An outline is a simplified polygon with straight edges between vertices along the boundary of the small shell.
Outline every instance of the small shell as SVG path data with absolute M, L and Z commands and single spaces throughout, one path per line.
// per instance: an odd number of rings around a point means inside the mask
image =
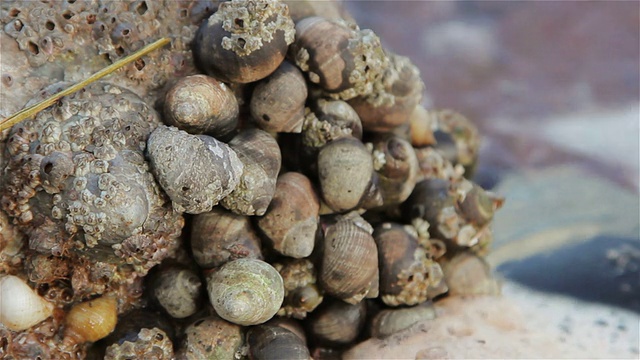
M 313 263 L 307 259 L 288 259 L 273 265 L 283 278 L 285 293 L 285 298 L 282 306 L 278 313 L 281 316 L 292 316 L 299 319 L 305 318 L 307 313 L 311 312 L 322 302 L 323 298 L 322 294 L 319 288 L 316 284 L 317 280 L 316 272 Z
M 25 330 L 41 322 L 53 314 L 54 305 L 42 298 L 21 279 L 16 276 L 10 275 L 5 275 L 0 280 L 0 324 L 13 331 L 20 331 Z
M 275 315 L 283 303 L 284 297 L 284 289 L 282 277 L 272 266 L 261 260 L 244 258 L 229 262 L 207 276 L 207 282 L 210 301 L 218 315 L 228 321 L 241 325 L 254 325 L 264 323 Z
M 381 139 L 374 142 L 374 155 L 379 154 L 382 159 L 383 156 L 383 163 L 377 172 L 379 176 L 379 186 L 385 206 L 399 204 L 405 201 L 411 194 L 415 186 L 417 180 L 419 164 L 415 152 L 409 142 L 397 136 L 385 136 Z
M 184 340 L 176 357 L 178 359 L 192 360 L 209 359 L 239 359 L 244 342 L 244 338 L 241 327 L 214 316 L 204 318 L 198 319 L 187 327 L 184 332 Z
M 341 212 L 359 207 L 366 208 L 382 205 L 382 198 L 377 187 L 372 158 L 370 153 L 362 142 L 354 138 L 343 138 L 332 141 L 324 146 L 318 155 L 318 174 L 324 200 L 333 210 Z
M 143 328 L 133 337 L 122 340 L 124 341 L 110 345 L 106 350 L 104 360 L 139 359 L 170 360 L 174 358 L 173 344 L 167 334 L 162 330 L 158 328 Z
M 243 172 L 239 182 L 235 189 L 221 201 L 222 206 L 238 214 L 245 215 L 263 215 L 267 209 L 275 191 L 277 176 L 281 166 L 281 155 L 279 147 L 275 139 L 265 131 L 257 129 L 247 129 L 240 133 L 229 142 L 229 146 L 235 151 L 239 159 L 243 164 Z
M 308 348 L 302 339 L 291 331 L 283 327 L 278 326 L 260 325 L 250 329 L 247 334 L 247 342 L 249 346 L 249 358 L 257 360 L 275 359 L 286 360 L 311 359 Z
M 500 283 L 492 276 L 490 267 L 482 258 L 469 252 L 463 252 L 456 255 L 450 260 L 444 262 L 443 267 L 445 280 L 449 288 L 449 295 L 496 295 L 500 294 Z
M 273 248 L 279 253 L 289 257 L 302 258 L 309 256 L 313 250 L 316 232 L 318 225 L 320 204 L 310 180 L 302 174 L 294 172 L 289 172 L 280 176 L 277 181 L 275 195 L 265 215 L 257 220 L 257 225 L 269 239 Z
M 164 105 L 164 119 L 167 125 L 175 126 L 192 134 L 198 134 L 205 133 L 221 140 L 225 140 L 237 128 L 239 110 L 237 101 L 232 90 L 223 83 L 205 75 L 192 75 L 181 79 L 167 92 Z
M 245 257 L 262 259 L 260 239 L 252 228 L 251 223 L 248 217 L 232 213 L 216 206 L 212 211 L 195 215 L 191 225 L 191 247 L 194 259 L 199 266 L 206 269 L 220 266 L 229 261 Z
M 476 184 L 473 184 L 473 188 L 467 193 L 464 200 L 460 204 L 460 208 L 464 216 L 471 222 L 479 226 L 487 225 L 492 219 L 495 211 L 501 207 L 504 201 L 504 199 L 490 192 L 486 191 Z
M 329 345 L 344 345 L 353 342 L 357 337 L 361 331 L 365 323 L 366 317 L 366 302 L 361 302 L 355 305 L 349 304 L 333 299 L 320 307 L 310 315 L 308 322 L 308 330 L 311 337 L 320 344 Z
M 194 314 L 198 311 L 200 304 L 201 290 L 202 284 L 197 274 L 192 270 L 173 267 L 168 268 L 161 268 L 157 274 L 153 282 L 153 295 L 163 309 L 171 316 L 175 318 L 184 318 Z
M 81 344 L 85 342 L 94 342 L 103 338 L 110 334 L 115 328 L 117 321 L 117 304 L 115 298 L 108 296 L 103 296 L 95 299 L 77 304 L 72 307 L 65 319 L 65 330 L 64 335 L 66 344 L 73 343 Z
M 378 277 L 378 253 L 375 242 L 370 233 L 359 226 L 354 221 L 347 219 L 341 219 L 335 224 L 328 226 L 325 232 L 319 276 L 322 287 L 328 294 L 353 304 L 360 302 L 372 290 L 373 281 Z
M 379 312 L 373 319 L 371 323 L 371 332 L 373 337 L 381 339 L 387 337 L 423 321 L 432 320 L 436 318 L 436 313 L 435 309 L 431 303 L 424 303 L 414 307 L 394 309 L 386 309 Z
M 238 184 L 243 170 L 243 165 L 234 151 L 225 144 L 218 141 L 212 137 L 204 135 L 191 135 L 174 127 L 160 125 L 151 133 L 147 145 L 147 154 L 150 159 L 153 174 L 172 201 L 175 210 L 195 214 L 208 211 L 223 198 L 233 191 Z
M 274 73 L 256 85 L 251 98 L 250 109 L 253 120 L 261 129 L 272 132 L 288 132 L 299 133 L 302 129 L 305 112 L 305 102 L 307 98 L 307 86 L 304 77 L 298 68 L 285 60 Z

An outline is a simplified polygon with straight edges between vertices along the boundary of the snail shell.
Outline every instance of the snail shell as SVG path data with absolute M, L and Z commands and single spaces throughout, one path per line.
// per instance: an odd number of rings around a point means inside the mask
M 369 150 L 358 140 L 354 138 L 343 138 L 329 142 L 324 146 L 318 155 L 318 174 L 324 200 L 331 209 L 341 212 L 359 207 L 368 208 L 382 205 L 382 198 L 376 183 L 377 179 L 374 175 L 373 161 Z
M 117 323 L 117 304 L 116 299 L 110 296 L 103 296 L 95 299 L 77 304 L 72 307 L 65 319 L 65 324 L 64 341 L 66 344 L 73 343 L 81 344 L 85 342 L 95 342 L 107 336 L 114 330 Z
M 380 291 L 381 297 L 385 304 L 392 306 L 405 305 L 415 305 L 441 294 L 446 291 L 443 281 L 442 271 L 438 263 L 432 260 L 426 248 L 418 242 L 417 238 L 402 225 L 390 223 L 384 223 L 376 227 L 373 236 L 378 247 L 380 272 Z
M 265 131 L 257 129 L 245 129 L 230 141 L 229 146 L 235 151 L 243 165 L 243 172 L 239 182 L 232 192 L 221 201 L 222 206 L 238 214 L 245 215 L 263 215 L 272 199 L 275 191 L 277 177 L 281 164 L 281 153 L 276 140 Z
M 234 151 L 225 144 L 208 135 L 191 135 L 174 127 L 160 125 L 151 133 L 147 145 L 147 152 L 151 163 L 152 171 L 161 186 L 170 198 L 176 211 L 195 214 L 208 211 L 223 198 L 233 191 L 238 184 L 243 170 L 243 165 Z
M 431 303 L 424 303 L 413 307 L 394 309 L 386 309 L 379 312 L 371 321 L 371 332 L 373 337 L 381 339 L 387 337 L 423 321 L 432 320 L 436 318 L 436 311 Z
M 175 318 L 185 318 L 197 312 L 199 308 L 202 283 L 197 273 L 189 269 L 184 269 L 175 267 L 161 268 L 153 283 L 153 295 L 163 309 L 171 316 Z
M 262 0 L 236 0 L 221 3 L 216 11 L 207 21 L 203 21 L 194 39 L 194 57 L 205 72 L 210 75 L 225 82 L 247 83 L 259 80 L 267 76 L 275 70 L 284 59 L 289 45 L 293 42 L 295 35 L 294 24 L 288 14 L 288 7 L 278 1 Z
M 372 83 L 380 76 L 388 61 L 377 36 L 370 30 L 362 30 L 343 21 L 335 19 L 331 20 L 315 16 L 300 20 L 295 26 L 296 32 L 295 42 L 290 47 L 290 56 L 294 58 L 297 66 L 307 73 L 311 82 L 317 84 L 332 98 L 347 100 L 359 95 L 368 94 L 372 92 Z
M 265 215 L 257 220 L 257 225 L 269 239 L 274 249 L 282 255 L 297 258 L 303 258 L 308 256 L 313 252 L 316 232 L 318 226 L 320 203 L 310 180 L 305 176 L 296 172 L 287 172 L 278 178 L 274 197 Z
M 323 298 L 319 288 L 316 284 L 316 272 L 313 263 L 307 259 L 288 259 L 273 265 L 282 277 L 284 282 L 285 294 L 285 298 L 282 306 L 278 313 L 281 316 L 292 316 L 299 319 L 305 318 L 307 313 L 311 312 L 322 302 Z
M 167 125 L 175 126 L 192 134 L 206 133 L 218 139 L 225 140 L 237 128 L 239 110 L 236 98 L 232 90 L 223 83 L 205 75 L 198 74 L 182 78 L 167 92 L 164 105 L 164 119 Z
M 194 259 L 199 266 L 206 269 L 220 266 L 229 261 L 245 257 L 262 259 L 260 239 L 252 228 L 249 218 L 245 216 L 235 214 L 216 206 L 209 212 L 198 214 L 193 217 L 191 228 L 191 247 Z
M 304 0 L 283 0 L 282 2 L 288 5 L 290 15 L 295 23 L 305 18 L 312 16 L 320 16 L 329 19 L 343 19 L 354 22 L 353 18 L 348 13 L 340 1 L 332 0 L 326 1 Z
M 284 298 L 284 288 L 282 278 L 276 269 L 264 261 L 254 259 L 244 258 L 228 262 L 207 276 L 207 283 L 210 301 L 218 315 L 228 321 L 241 325 L 254 325 L 264 323 L 275 315 L 282 305 Z
M 488 224 L 492 219 L 495 211 L 502 206 L 504 199 L 490 192 L 486 191 L 476 184 L 473 184 L 472 188 L 466 195 L 464 200 L 460 204 L 460 208 L 466 219 L 478 226 L 482 226 Z
M 496 295 L 500 294 L 500 283 L 492 276 L 490 267 L 484 259 L 472 253 L 466 251 L 457 254 L 451 259 L 443 263 L 444 278 L 449 288 L 449 295 Z
M 283 61 L 276 71 L 256 85 L 251 98 L 250 109 L 253 121 L 262 129 L 271 132 L 290 132 L 297 133 L 301 132 L 305 113 L 305 102 L 307 98 L 307 86 L 304 77 L 299 69 L 287 61 Z
M 385 69 L 381 77 L 373 83 L 373 90 L 370 94 L 352 99 L 349 103 L 359 115 L 365 130 L 369 131 L 384 132 L 407 123 L 414 109 L 421 99 L 424 89 L 424 85 L 420 77 L 419 69 L 406 57 L 388 53 L 389 65 Z
M 12 275 L 4 275 L 0 280 L 0 324 L 13 331 L 20 331 L 25 330 L 45 320 L 53 314 L 54 305 L 48 302 L 40 296 L 19 277 Z
M 380 169 L 377 172 L 379 176 L 379 186 L 385 206 L 390 205 L 396 205 L 405 201 L 411 194 L 415 186 L 417 179 L 419 167 L 417 158 L 414 150 L 410 143 L 403 139 L 397 136 L 386 136 L 382 139 L 374 142 L 374 156 L 378 154 L 384 159 Z
M 234 324 L 228 322 L 215 316 L 211 316 L 199 319 L 190 324 L 184 331 L 184 340 L 177 354 L 178 359 L 194 360 L 207 359 L 239 359 L 242 352 L 242 348 L 244 344 L 244 337 L 242 331 L 241 326 Z
M 247 334 L 247 342 L 249 346 L 249 358 L 257 360 L 275 359 L 288 360 L 311 359 L 308 348 L 301 338 L 291 331 L 283 327 L 266 325 L 251 327 Z
M 348 344 L 354 341 L 360 333 L 365 323 L 367 309 L 366 302 L 361 302 L 357 304 L 350 304 L 334 299 L 325 303 L 311 314 L 307 323 L 307 327 L 311 337 L 320 344 L 336 346 Z
M 321 265 L 319 273 L 322 288 L 329 294 L 352 304 L 360 302 L 371 291 L 374 280 L 378 277 L 378 251 L 374 240 L 370 233 L 349 219 L 341 219 L 336 223 L 327 227 L 324 238 Z

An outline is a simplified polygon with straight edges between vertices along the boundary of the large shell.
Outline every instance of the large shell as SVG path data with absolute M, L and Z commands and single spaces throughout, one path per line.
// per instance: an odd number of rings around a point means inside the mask
M 250 329 L 247 334 L 247 340 L 249 347 L 249 355 L 251 359 L 260 360 L 274 359 L 287 360 L 292 360 L 311 359 L 308 348 L 302 339 L 291 331 L 283 327 L 266 325 L 260 325 Z
M 225 84 L 205 75 L 198 74 L 182 78 L 167 92 L 164 104 L 164 120 L 167 125 L 175 126 L 192 134 L 205 133 L 225 142 L 228 136 L 233 133 L 237 126 L 239 110 L 236 98 L 232 90 Z
M 298 66 L 307 73 L 310 81 L 320 86 L 329 96 L 346 100 L 356 96 L 371 93 L 374 80 L 379 78 L 388 61 L 377 36 L 370 30 L 363 30 L 339 20 L 331 20 L 316 16 L 303 19 L 296 24 L 296 38 L 289 51 Z
M 269 239 L 274 249 L 283 255 L 298 258 L 303 258 L 309 256 L 313 250 L 316 232 L 318 225 L 320 204 L 310 180 L 302 174 L 294 172 L 288 172 L 280 176 L 277 181 L 275 195 L 265 215 L 257 220 L 258 226 Z
M 289 44 L 293 42 L 295 34 L 293 22 L 289 16 L 287 7 L 278 1 L 260 0 L 234 0 L 221 3 L 217 11 L 208 20 L 203 21 L 194 39 L 194 56 L 204 71 L 208 74 L 226 82 L 248 83 L 262 79 L 274 71 L 284 59 Z
M 377 187 L 372 158 L 368 149 L 358 140 L 354 138 L 342 138 L 330 142 L 324 146 L 318 155 L 318 174 L 324 200 L 333 210 L 341 212 L 359 207 L 368 208 L 382 205 L 382 198 Z
M 54 306 L 41 297 L 33 290 L 21 279 L 16 276 L 10 275 L 6 275 L 0 278 L 0 324 L 13 331 L 20 331 L 25 330 L 41 322 L 53 314 Z
M 281 155 L 279 147 L 275 139 L 265 131 L 257 129 L 248 129 L 243 131 L 231 140 L 229 145 L 237 154 L 239 159 L 244 165 L 243 172 L 238 185 L 231 193 L 222 200 L 221 204 L 226 208 L 236 213 L 244 215 L 263 215 L 267 209 L 275 192 L 277 175 L 281 165 Z
M 350 103 L 361 118 L 364 129 L 368 131 L 388 131 L 394 128 L 408 123 L 410 116 L 421 99 L 424 89 L 424 85 L 420 77 L 419 69 L 406 57 L 393 54 L 389 54 L 389 66 L 385 68 L 382 76 L 373 83 L 373 92 L 369 95 L 353 98 Z
M 110 296 L 103 296 L 95 299 L 77 304 L 72 307 L 65 319 L 65 343 L 75 343 L 94 342 L 107 336 L 114 330 L 117 323 L 117 306 L 116 299 Z
M 299 69 L 287 61 L 285 61 L 271 75 L 256 85 L 251 98 L 250 109 L 253 121 L 261 128 L 267 131 L 274 132 L 290 132 L 299 133 L 302 129 L 305 112 L 305 102 L 307 98 L 307 86 L 304 78 Z
M 238 184 L 243 170 L 243 165 L 234 151 L 226 145 L 207 135 L 191 135 L 174 127 L 160 125 L 150 135 L 147 146 L 147 153 L 150 159 L 153 173 L 162 187 L 171 199 L 175 210 L 195 214 L 208 211 L 223 198 L 233 191 Z
M 349 304 L 333 299 L 320 307 L 311 314 L 307 323 L 309 332 L 311 336 L 316 342 L 326 345 L 343 345 L 348 344 L 355 340 L 361 331 L 365 323 L 366 317 L 366 302 L 361 302 L 357 304 Z
M 218 315 L 228 321 L 241 325 L 254 325 L 264 323 L 275 315 L 283 303 L 284 297 L 283 279 L 275 268 L 263 261 L 255 259 L 244 258 L 229 262 L 207 276 L 207 283 L 210 301 Z
M 216 206 L 212 211 L 194 215 L 191 226 L 191 247 L 194 259 L 201 268 L 211 268 L 220 266 L 229 261 L 245 257 L 262 259 L 260 239 L 252 228 L 250 220 L 245 216 L 235 214 Z
M 210 316 L 204 318 L 198 319 L 189 325 L 184 331 L 185 335 L 183 342 L 177 354 L 178 359 L 192 360 L 211 359 L 238 359 L 242 351 L 242 347 L 244 343 L 244 337 L 240 326 L 226 321 L 214 316 Z
M 360 302 L 371 291 L 374 281 L 378 276 L 378 253 L 375 242 L 370 233 L 349 219 L 341 219 L 336 223 L 327 227 L 324 238 L 320 271 L 320 281 L 323 289 L 329 294 L 350 303 Z
M 442 271 L 439 264 L 432 260 L 426 248 L 418 242 L 420 241 L 401 224 L 385 223 L 377 226 L 373 234 L 378 247 L 380 272 L 380 295 L 385 304 L 392 306 L 405 305 L 416 305 L 443 293 L 447 290 L 443 282 Z

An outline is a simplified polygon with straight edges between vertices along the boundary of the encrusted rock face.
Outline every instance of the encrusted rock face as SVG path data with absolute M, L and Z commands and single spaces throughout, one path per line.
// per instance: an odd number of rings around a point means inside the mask
M 78 255 L 82 258 L 117 265 L 132 264 L 136 272 L 144 275 L 148 269 L 174 252 L 183 221 L 180 215 L 174 212 L 152 176 L 143 154 L 148 136 L 160 122 L 157 113 L 136 95 L 119 87 L 103 83 L 95 83 L 72 95 L 61 99 L 56 104 L 13 128 L 7 141 L 2 177 L 1 206 L 29 237 L 29 249 L 38 253 L 65 257 Z M 39 95 L 46 96 L 68 85 L 62 83 L 48 87 Z
M 94 0 L 60 1 L 8 1 L 0 3 L 0 25 L 3 29 L 3 58 L 2 85 L 4 90 L 30 90 L 32 81 L 43 83 L 43 74 L 47 74 L 45 83 L 51 84 L 51 79 L 76 81 L 128 55 L 161 37 L 170 37 L 171 44 L 124 67 L 117 77 L 112 77 L 110 81 L 133 90 L 143 97 L 155 101 L 156 92 L 171 78 L 195 73 L 190 45 L 199 24 L 217 9 L 218 0 L 180 1 L 168 0 L 154 1 L 148 0 L 126 1 Z M 4 96 L 3 107 L 15 100 Z M 14 49 L 19 51 L 4 51 L 5 46 Z M 20 59 L 17 63 L 8 57 Z M 25 102 L 21 98 L 17 107 Z

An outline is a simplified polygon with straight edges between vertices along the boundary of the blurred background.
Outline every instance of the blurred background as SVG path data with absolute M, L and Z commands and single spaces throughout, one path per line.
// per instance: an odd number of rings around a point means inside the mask
M 345 6 L 361 27 L 374 29 L 387 49 L 410 58 L 420 68 L 428 96 L 424 101 L 429 107 L 455 109 L 476 123 L 484 137 L 476 181 L 506 197 L 506 205 L 497 213 L 494 228 L 495 240 L 489 260 L 499 274 L 509 280 L 544 292 L 568 295 L 573 298 L 606 304 L 640 313 L 640 209 L 639 196 L 640 6 L 640 2 L 566 1 L 346 1 Z

